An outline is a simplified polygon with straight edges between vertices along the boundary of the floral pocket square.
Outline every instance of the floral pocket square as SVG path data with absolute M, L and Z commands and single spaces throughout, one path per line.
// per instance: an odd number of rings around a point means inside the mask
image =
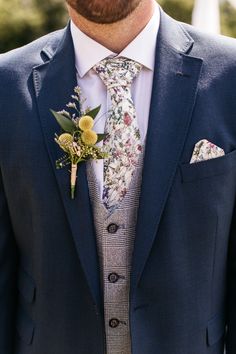
M 225 155 L 225 153 L 223 149 L 205 139 L 201 140 L 195 145 L 195 146 L 192 157 L 190 163 L 194 163 L 203 161 L 220 157 Z

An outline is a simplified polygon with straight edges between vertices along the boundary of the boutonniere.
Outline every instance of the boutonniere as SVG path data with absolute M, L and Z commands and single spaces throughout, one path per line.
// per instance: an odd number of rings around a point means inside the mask
M 95 118 L 99 112 L 101 106 L 91 109 L 82 110 L 82 106 L 85 100 L 81 95 L 81 89 L 78 87 L 74 87 L 74 95 L 72 95 L 73 102 L 69 102 L 66 106 L 75 112 L 71 113 L 65 110 L 58 112 L 51 110 L 52 113 L 63 131 L 60 135 L 55 134 L 55 141 L 65 153 L 63 157 L 56 161 L 56 168 L 62 168 L 68 165 L 71 165 L 71 171 L 70 186 L 71 198 L 74 200 L 78 165 L 79 164 L 85 161 L 103 159 L 109 155 L 96 145 L 106 137 L 106 134 L 98 134 L 93 130 Z

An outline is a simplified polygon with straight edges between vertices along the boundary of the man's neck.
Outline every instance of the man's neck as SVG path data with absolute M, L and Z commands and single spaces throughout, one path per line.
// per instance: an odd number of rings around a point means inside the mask
M 115 53 L 119 53 L 140 33 L 147 24 L 151 18 L 154 12 L 155 6 L 155 0 L 143 0 L 135 10 L 126 18 L 118 22 L 111 24 L 99 24 L 89 21 L 80 15 L 74 10 L 69 6 L 69 14 L 71 18 L 77 27 L 88 36 Z

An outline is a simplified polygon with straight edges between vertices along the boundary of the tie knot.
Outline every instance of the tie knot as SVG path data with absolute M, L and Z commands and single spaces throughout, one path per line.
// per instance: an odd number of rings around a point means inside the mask
M 133 80 L 140 72 L 142 68 L 142 65 L 130 59 L 125 58 L 121 57 L 115 58 L 107 58 L 101 61 L 93 67 L 94 69 L 99 76 L 107 87 L 108 90 L 114 87 L 123 87 L 130 86 Z

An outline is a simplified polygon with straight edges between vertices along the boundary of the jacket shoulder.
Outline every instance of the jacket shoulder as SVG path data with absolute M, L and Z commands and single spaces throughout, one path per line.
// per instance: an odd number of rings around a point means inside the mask
M 49 48 L 50 47 L 52 51 L 56 49 L 64 33 L 64 29 L 60 30 L 57 30 L 37 39 L 34 41 L 22 47 L 15 49 L 3 54 L 0 54 L 0 75 L 6 73 L 8 74 L 12 72 L 22 72 L 28 69 L 29 71 L 33 67 L 42 63 L 44 58 L 43 57 L 42 51 L 45 47 Z M 50 57 L 53 53 L 48 53 L 47 54 L 45 50 L 45 54 Z
M 210 60 L 217 59 L 223 60 L 223 63 L 232 63 L 235 67 L 236 61 L 236 39 L 229 37 L 221 35 L 215 35 L 206 33 L 198 29 L 193 26 L 183 23 L 180 24 L 186 32 L 192 37 L 194 41 L 194 45 L 192 49 L 192 54 L 200 57 L 206 60 Z

